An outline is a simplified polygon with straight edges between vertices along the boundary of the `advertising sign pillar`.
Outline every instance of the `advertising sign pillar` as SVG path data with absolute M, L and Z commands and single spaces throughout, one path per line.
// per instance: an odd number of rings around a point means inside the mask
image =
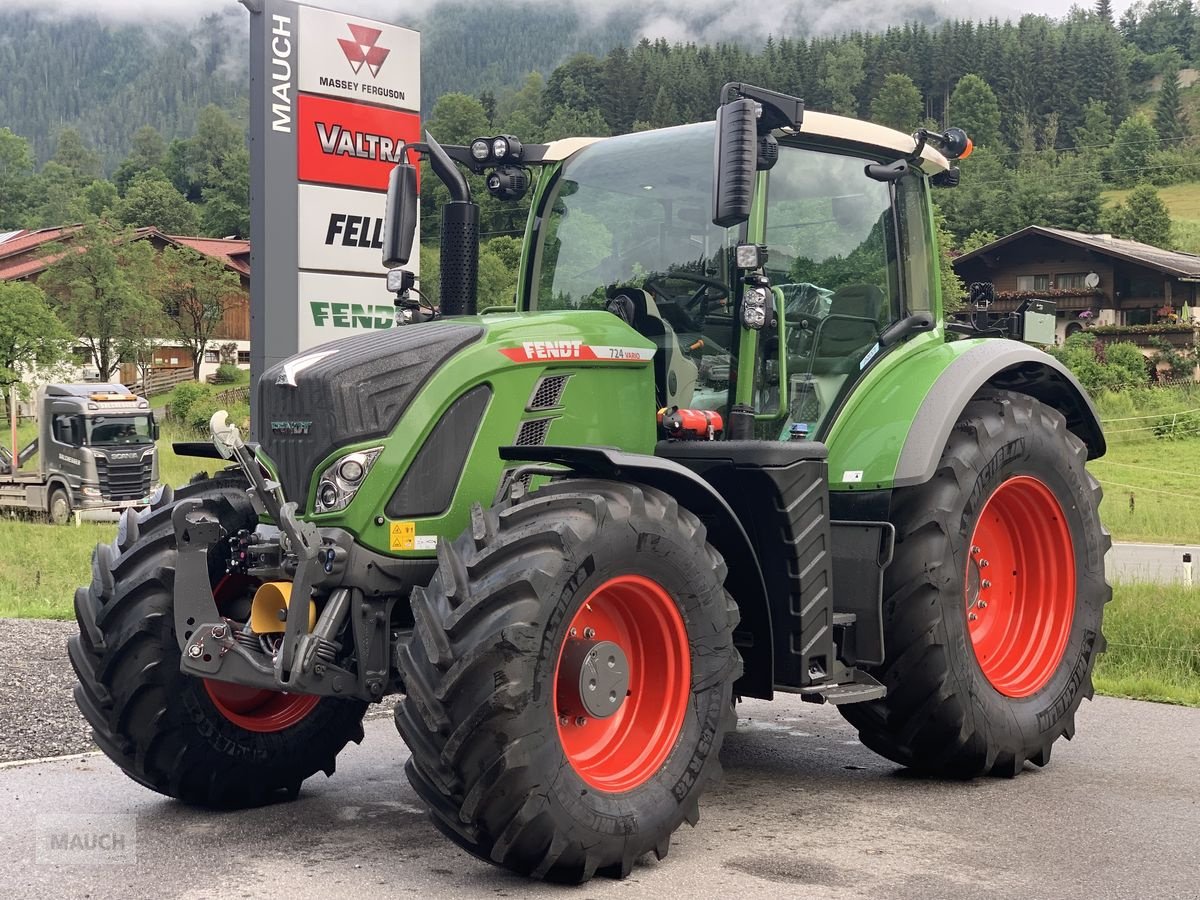
M 403 157 L 405 144 L 420 141 L 420 34 L 409 29 L 283 0 L 241 0 L 250 12 L 251 290 L 251 371 L 253 383 L 276 362 L 323 342 L 367 330 L 392 327 L 394 311 L 381 260 L 381 242 L 387 180 L 391 167 Z

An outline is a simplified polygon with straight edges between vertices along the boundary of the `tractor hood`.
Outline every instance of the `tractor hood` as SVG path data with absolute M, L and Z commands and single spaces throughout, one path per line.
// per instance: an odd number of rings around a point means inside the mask
M 285 495 L 305 510 L 310 477 L 319 462 L 337 448 L 348 443 L 382 438 L 391 432 L 428 376 L 447 358 L 483 336 L 484 328 L 477 323 L 441 322 L 386 330 L 337 340 L 316 347 L 284 361 L 267 370 L 259 381 L 257 395 L 260 446 L 277 468 Z

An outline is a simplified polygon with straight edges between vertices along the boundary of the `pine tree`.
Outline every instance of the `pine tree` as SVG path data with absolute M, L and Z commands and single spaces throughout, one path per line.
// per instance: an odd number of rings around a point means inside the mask
M 1160 139 L 1166 144 L 1174 144 L 1189 136 L 1190 131 L 1180 95 L 1178 82 L 1179 76 L 1178 58 L 1172 55 L 1165 66 L 1162 75 L 1162 83 L 1155 106 L 1155 118 L 1154 123 Z
M 1000 141 L 1000 108 L 995 94 L 987 82 L 977 75 L 969 74 L 959 79 L 951 95 L 947 117 L 947 124 L 963 128 L 978 146 L 996 147 Z
M 1113 27 L 1114 21 L 1111 0 L 1097 0 L 1094 8 L 1096 17 L 1103 23 Z

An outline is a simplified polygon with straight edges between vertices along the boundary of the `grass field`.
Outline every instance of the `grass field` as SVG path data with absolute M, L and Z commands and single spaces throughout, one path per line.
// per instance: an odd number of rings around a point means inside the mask
M 1115 540 L 1172 543 L 1200 541 L 1200 435 L 1192 438 L 1166 442 L 1152 439 L 1128 443 L 1111 443 L 1105 456 L 1088 464 L 1089 470 L 1101 482 L 1105 495 L 1101 507 L 1101 518 Z
M 1114 587 L 1114 599 L 1106 608 L 1104 632 L 1108 640 L 1108 651 L 1099 658 L 1094 679 L 1097 691 L 1108 695 L 1200 706 L 1200 587 L 1164 586 L 1137 584 L 1119 584 Z

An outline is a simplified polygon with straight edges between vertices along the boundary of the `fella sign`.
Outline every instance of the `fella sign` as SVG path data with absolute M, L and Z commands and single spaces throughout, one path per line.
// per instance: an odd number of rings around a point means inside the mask
M 413 30 L 284 0 L 241 0 L 251 14 L 251 369 L 254 380 L 278 361 L 320 343 L 360 331 L 390 325 L 391 295 L 387 293 L 380 251 L 386 187 L 390 169 L 405 155 L 405 145 L 420 140 L 420 35 Z

